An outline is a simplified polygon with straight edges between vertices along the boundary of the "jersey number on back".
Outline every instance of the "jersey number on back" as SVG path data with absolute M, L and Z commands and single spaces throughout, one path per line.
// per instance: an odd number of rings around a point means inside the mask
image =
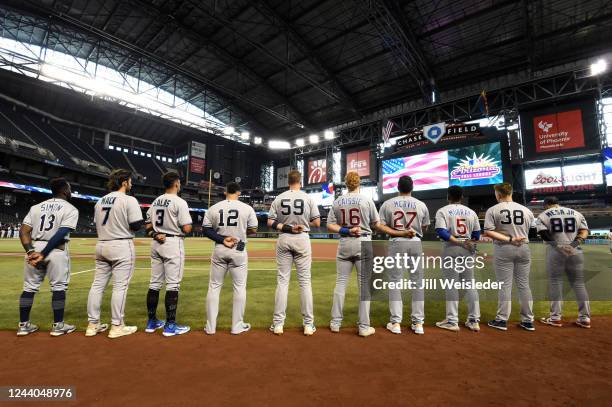
M 558 233 L 567 232 L 572 233 L 576 231 L 576 223 L 574 218 L 563 218 L 565 219 L 557 218 L 550 218 L 551 229 L 553 233 Z
M 107 221 L 108 221 L 110 212 L 112 207 L 103 207 L 101 210 L 106 213 L 105 214 L 102 223 L 103 226 L 106 225 Z
M 238 226 L 238 222 L 237 220 L 239 216 L 238 212 L 236 209 L 232 209 L 228 210 L 227 217 L 227 219 L 224 218 L 224 210 L 220 208 L 219 213 L 219 226 L 226 226 L 226 222 L 228 227 L 229 226 Z
M 412 212 L 395 211 L 393 214 L 393 228 L 397 230 L 404 229 L 402 228 L 408 229 L 411 225 L 415 218 L 416 218 L 417 214 L 416 212 Z
M 293 215 L 304 215 L 304 199 L 295 199 L 293 202 L 293 208 L 292 208 L 290 199 L 282 199 L 280 203 L 281 207 L 281 215 L 291 215 L 293 210 Z
M 524 225 L 524 215 L 523 211 L 519 210 L 514 210 L 511 215 L 510 210 L 505 209 L 500 211 L 500 215 L 503 217 L 500 222 L 502 224 L 507 224 Z
M 39 231 L 49 231 L 54 228 L 55 215 L 53 214 L 49 215 L 48 219 L 46 214 L 41 216 L 41 220 L 40 224 Z M 48 220 L 47 225 L 45 228 L 45 221 Z
M 342 225 L 359 226 L 361 222 L 360 216 L 360 212 L 359 208 L 352 208 L 348 209 L 342 208 L 341 210 L 340 208 L 342 215 Z M 347 220 L 347 212 L 348 214 L 348 223 Z

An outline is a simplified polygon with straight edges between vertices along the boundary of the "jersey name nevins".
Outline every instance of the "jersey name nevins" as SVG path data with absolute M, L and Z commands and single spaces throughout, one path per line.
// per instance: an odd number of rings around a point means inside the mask
M 110 206 L 114 205 L 116 198 L 116 196 L 108 196 L 101 198 L 100 201 L 99 201 L 101 205 L 105 205 Z

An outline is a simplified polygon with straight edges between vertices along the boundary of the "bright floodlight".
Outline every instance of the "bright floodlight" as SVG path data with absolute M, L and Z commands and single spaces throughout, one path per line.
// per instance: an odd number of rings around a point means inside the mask
M 298 138 L 300 139 L 296 139 L 295 142 L 296 146 L 301 147 L 303 147 L 305 144 L 305 140 L 302 138 Z
M 590 69 L 591 75 L 598 75 L 606 71 L 607 67 L 607 63 L 604 59 L 600 59 L 596 61 L 597 62 L 591 64 Z
M 311 134 L 309 137 L 309 142 L 313 144 L 315 144 L 319 142 L 319 136 L 316 134 Z
M 260 137 L 254 137 L 254 144 L 258 145 L 262 143 L 262 138 Z
M 230 126 L 223 128 L 223 134 L 227 135 L 231 135 L 233 134 L 235 130 L 234 127 Z
M 325 140 L 332 140 L 334 137 L 334 132 L 331 130 L 327 130 L 324 132 L 324 136 Z
M 275 150 L 281 150 L 290 149 L 291 147 L 290 143 L 286 141 L 272 140 L 270 140 L 268 144 L 269 148 Z
M 247 131 L 242 131 L 240 135 L 241 139 L 245 141 L 249 140 L 250 136 L 250 133 Z

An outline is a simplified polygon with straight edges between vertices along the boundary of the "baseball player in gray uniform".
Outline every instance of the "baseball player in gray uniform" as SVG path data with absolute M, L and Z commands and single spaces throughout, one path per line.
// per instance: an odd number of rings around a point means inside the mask
M 184 245 L 184 237 L 192 231 L 192 220 L 187 202 L 178 196 L 181 187 L 180 176 L 175 172 L 168 172 L 162 176 L 162 183 L 165 189 L 165 193 L 154 200 L 146 214 L 145 228 L 148 236 L 153 238 L 151 245 L 151 277 L 146 301 L 147 305 L 148 320 L 145 332 L 152 333 L 163 326 L 163 336 L 169 337 L 186 333 L 190 330 L 189 326 L 180 325 L 176 323 L 176 316 L 180 284 L 183 278 L 185 254 Z M 164 282 L 166 286 L 165 301 L 166 321 L 158 320 L 156 314 L 160 291 Z
M 450 257 L 467 259 L 474 257 L 475 249 L 475 242 L 480 239 L 480 224 L 476 213 L 468 207 L 461 204 L 463 193 L 462 188 L 458 186 L 450 186 L 447 192 L 447 196 L 449 204 L 436 211 L 435 222 L 436 233 L 444 242 L 441 258 L 445 259 Z M 459 294 L 456 288 L 446 289 L 446 319 L 436 323 L 437 327 L 453 331 L 459 331 L 458 318 Z M 476 332 L 480 330 L 479 324 L 480 316 L 479 297 L 476 289 L 468 289 L 465 294 L 467 302 L 468 314 L 465 326 L 469 329 Z M 442 267 L 443 278 L 449 281 L 470 281 L 474 279 L 474 272 L 473 267 L 467 267 L 461 272 L 457 272 L 454 268 Z M 462 264 L 466 264 L 465 259 Z M 448 263 L 443 260 L 443 264 Z
M 111 192 L 100 199 L 96 204 L 94 210 L 94 221 L 96 225 L 98 240 L 96 247 L 96 269 L 94 279 L 89 293 L 87 307 L 89 324 L 86 331 L 86 336 L 93 336 L 102 331 L 106 330 L 108 326 L 100 322 L 101 304 L 105 288 L 112 277 L 113 287 L 111 302 L 112 325 L 108 337 L 115 338 L 131 334 L 137 331 L 137 326 L 126 326 L 124 322 L 125 306 L 128 286 L 133 274 L 135 265 L 134 232 L 138 231 L 143 225 L 142 212 L 137 200 L 127 194 L 132 188 L 132 175 L 130 171 L 122 169 L 117 169 L 112 171 L 109 177 L 108 188 Z
M 488 322 L 488 326 L 501 330 L 507 330 L 507 323 L 511 310 L 511 302 L 512 284 L 514 279 L 519 291 L 519 300 L 521 307 L 521 318 L 520 327 L 529 331 L 534 331 L 533 301 L 529 281 L 531 255 L 528 243 L 528 233 L 534 222 L 534 215 L 529 209 L 517 203 L 512 201 L 512 186 L 508 183 L 494 185 L 495 195 L 498 203 L 486 211 L 484 227 L 485 235 L 494 240 L 494 265 L 496 278 L 502 285 L 499 291 L 499 297 L 497 314 L 495 319 Z
M 413 179 L 408 176 L 402 176 L 398 181 L 397 187 L 399 194 L 383 203 L 380 209 L 380 222 L 378 230 L 391 236 L 389 250 L 389 256 L 394 257 L 399 253 L 406 253 L 411 257 L 420 257 L 423 252 L 421 239 L 430 222 L 428 209 L 423 202 L 411 196 L 413 189 Z M 424 308 L 424 291 L 422 284 L 424 273 L 422 263 L 419 263 L 416 269 L 410 270 L 410 278 L 417 287 L 412 290 L 411 307 L 411 330 L 416 334 L 424 334 L 423 322 L 425 317 Z M 389 290 L 390 321 L 387 325 L 387 329 L 394 334 L 400 334 L 403 315 L 403 303 L 401 290 Z M 395 282 L 402 278 L 403 270 L 399 269 L 391 273 L 391 280 Z M 404 231 L 406 236 L 393 236 L 388 232 L 393 231 Z
M 289 190 L 279 195 L 272 203 L 268 217 L 268 227 L 281 232 L 277 242 L 276 250 L 277 264 L 277 283 L 273 321 L 270 330 L 277 335 L 282 335 L 286 312 L 288 289 L 292 264 L 295 263 L 298 282 L 300 287 L 301 309 L 303 319 L 304 335 L 311 336 L 316 330 L 314 323 L 313 302 L 311 282 L 311 268 L 312 256 L 310 239 L 308 233 L 311 226 L 320 227 L 320 214 L 317 206 L 311 197 L 301 190 L 302 174 L 294 170 L 288 173 Z
M 588 235 L 588 225 L 583 215 L 576 210 L 560 206 L 556 197 L 549 197 L 544 200 L 545 210 L 536 218 L 536 229 L 546 244 L 546 265 L 549 282 L 550 308 L 550 316 L 541 318 L 540 322 L 551 326 L 562 327 L 563 275 L 567 275 L 569 281 L 575 293 L 578 306 L 578 318 L 575 324 L 580 327 L 590 328 L 590 305 L 584 279 L 584 255 L 580 246 Z
M 370 326 L 370 301 L 367 293 L 362 292 L 367 288 L 368 283 L 362 270 L 362 241 L 371 241 L 372 229 L 379 223 L 379 216 L 374 203 L 371 198 L 359 193 L 360 178 L 357 172 L 348 172 L 345 177 L 348 193 L 336 199 L 328 215 L 327 227 L 330 232 L 340 234 L 340 240 L 338 245 L 336 266 L 337 274 L 336 285 L 334 291 L 330 327 L 331 332 L 339 332 L 343 318 L 343 309 L 347 286 L 353 267 L 357 269 L 357 274 L 359 302 L 359 311 L 358 332 L 359 336 L 366 337 L 375 333 L 375 329 Z
M 212 256 L 207 299 L 207 319 L 205 329 L 206 334 L 212 335 L 216 333 L 217 318 L 219 309 L 219 299 L 225 276 L 229 273 L 233 282 L 233 301 L 231 334 L 237 335 L 247 331 L 251 328 L 251 324 L 243 322 L 246 303 L 246 291 L 248 268 L 248 257 L 246 249 L 247 235 L 254 235 L 257 231 L 258 222 L 254 208 L 238 200 L 240 193 L 240 185 L 232 181 L 226 185 L 225 200 L 214 205 L 207 211 L 203 222 L 204 234 L 216 243 Z
M 64 312 L 66 292 L 70 278 L 70 260 L 68 246 L 70 232 L 76 228 L 79 214 L 77 209 L 68 202 L 71 197 L 71 186 L 64 178 L 54 178 L 49 184 L 54 197 L 31 207 L 20 228 L 20 239 L 26 253 L 23 290 L 19 301 L 20 321 L 17 332 L 17 336 L 24 336 L 36 331 L 38 327 L 30 322 L 30 312 L 33 305 L 34 296 L 39 290 L 45 276 L 47 274 L 52 293 L 52 305 L 54 320 L 50 334 L 52 336 L 60 336 L 74 331 L 76 326 L 64 323 Z

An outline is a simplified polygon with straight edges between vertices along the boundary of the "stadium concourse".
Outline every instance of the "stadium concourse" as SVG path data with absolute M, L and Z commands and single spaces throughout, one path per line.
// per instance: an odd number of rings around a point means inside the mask
M 398 405 L 607 405 L 610 398 L 612 306 L 612 2 L 605 0 L 410 0 L 128 0 L 3 0 L 0 5 L 0 339 L 0 401 L 50 399 L 76 405 L 140 404 L 223 405 Z

